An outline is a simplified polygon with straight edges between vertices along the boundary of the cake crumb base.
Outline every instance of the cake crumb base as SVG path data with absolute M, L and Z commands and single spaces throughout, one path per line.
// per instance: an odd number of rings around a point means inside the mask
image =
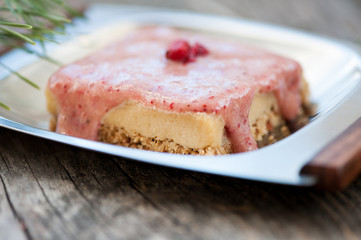
M 195 149 L 186 147 L 174 142 L 173 140 L 167 139 L 161 139 L 157 137 L 145 137 L 137 133 L 130 133 L 123 128 L 104 126 L 106 125 L 102 124 L 99 130 L 98 135 L 98 140 L 102 142 L 114 144 L 138 149 L 155 151 L 162 152 L 182 154 L 187 155 L 219 155 L 228 154 L 232 153 L 231 145 L 228 140 L 225 139 L 223 145 L 215 147 L 209 146 L 202 148 Z M 257 143 L 259 147 L 263 147 L 273 143 L 282 139 L 290 134 L 289 128 L 285 125 L 281 125 L 274 128 L 270 133 L 266 135 L 259 141 Z
M 123 128 L 115 127 L 109 127 L 102 124 L 99 130 L 98 135 L 98 140 L 104 142 L 139 149 L 171 153 L 198 155 L 219 155 L 232 153 L 231 144 L 226 140 L 224 140 L 223 146 L 211 147 L 213 146 L 207 146 L 203 148 L 193 149 L 195 148 L 189 148 L 176 143 L 172 140 L 168 139 L 160 139 L 157 137 L 146 137 L 142 136 L 138 133 L 131 133 L 127 131 Z

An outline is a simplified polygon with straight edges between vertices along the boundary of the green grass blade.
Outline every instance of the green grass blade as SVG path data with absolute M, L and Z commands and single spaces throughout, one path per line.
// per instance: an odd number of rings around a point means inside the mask
M 56 22 L 60 22 L 69 23 L 72 21 L 69 19 L 58 15 L 48 14 L 44 12 L 30 11 L 24 11 L 24 13 L 25 13 L 36 16 L 42 17 L 50 21 Z
M 5 3 L 7 8 L 5 8 L 7 11 L 11 12 L 13 16 L 15 16 L 17 20 L 19 20 L 19 16 L 18 15 L 14 9 L 12 5 L 10 0 L 4 0 Z
M 60 43 L 52 39 L 45 37 L 41 35 L 32 35 L 30 36 L 34 39 L 36 39 L 40 41 L 40 43 L 44 43 L 45 41 L 50 42 L 52 42 L 58 44 Z
M 14 27 L 19 28 L 30 29 L 34 28 L 31 25 L 18 23 L 10 22 L 8 22 L 0 21 L 0 25 Z
M 10 110 L 10 108 L 6 105 L 4 103 L 0 102 L 0 107 L 1 107 L 7 110 Z
M 18 77 L 22 80 L 29 84 L 30 85 L 37 89 L 40 89 L 40 87 L 36 84 L 22 75 L 15 71 L 10 68 L 4 64 L 0 62 L 0 65 L 7 70 Z
M 33 54 L 54 64 L 60 66 L 64 65 L 63 64 L 56 60 L 48 56 L 34 51 L 26 48 L 25 47 L 21 47 L 23 48 L 19 48 L 26 52 L 30 54 Z
M 29 43 L 35 45 L 36 43 L 32 40 L 26 36 L 22 34 L 17 32 L 10 29 L 5 28 L 0 26 L 0 30 L 1 30 L 12 35 Z
M 76 10 L 66 3 L 64 2 L 62 6 L 63 6 L 66 11 L 72 16 L 77 17 L 85 17 L 83 13 L 79 11 Z

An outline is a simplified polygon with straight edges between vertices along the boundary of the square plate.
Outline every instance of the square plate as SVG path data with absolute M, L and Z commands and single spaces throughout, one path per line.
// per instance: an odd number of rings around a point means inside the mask
M 161 24 L 214 34 L 235 39 L 246 44 L 264 48 L 276 53 L 292 58 L 300 62 L 304 70 L 304 74 L 310 86 L 312 102 L 316 104 L 317 114 L 308 125 L 285 139 L 256 151 L 218 156 L 188 156 L 132 149 L 63 135 L 48 131 L 50 115 L 47 111 L 44 91 L 49 77 L 59 66 L 20 51 L 15 50 L 1 57 L 2 62 L 26 76 L 41 87 L 41 91 L 34 89 L 6 71 L 0 71 L 0 101 L 10 105 L 11 111 L 0 109 L 0 126 L 60 142 L 109 154 L 149 163 L 253 180 L 303 186 L 313 185 L 316 181 L 312 176 L 300 176 L 300 169 L 324 146 L 345 129 L 361 115 L 361 108 L 354 108 L 361 104 L 361 73 L 361 61 L 359 55 L 353 50 L 335 41 L 298 31 L 271 25 L 244 20 L 184 12 L 146 8 L 104 4 L 95 4 L 86 12 L 87 20 L 77 20 L 67 30 L 67 37 L 59 38 L 61 45 L 48 44 L 47 48 L 50 56 L 64 64 L 69 63 L 98 49 L 120 36 L 135 24 Z

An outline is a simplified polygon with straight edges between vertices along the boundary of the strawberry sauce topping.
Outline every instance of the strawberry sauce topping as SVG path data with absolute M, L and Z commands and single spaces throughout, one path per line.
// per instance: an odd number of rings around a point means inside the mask
M 231 143 L 234 152 L 242 152 L 257 149 L 257 142 L 253 139 L 248 121 L 248 116 L 254 95 L 258 92 L 274 92 L 283 115 L 286 119 L 290 120 L 297 116 L 301 102 L 299 93 L 302 70 L 299 64 L 292 60 L 261 50 L 242 45 L 237 42 L 191 33 L 170 28 L 158 27 L 147 27 L 136 30 L 123 39 L 114 43 L 100 51 L 64 67 L 58 70 L 49 80 L 49 88 L 55 97 L 59 105 L 59 113 L 57 125 L 57 132 L 83 138 L 96 140 L 100 122 L 106 112 L 127 100 L 133 100 L 139 102 L 145 106 L 175 112 L 203 112 L 219 115 L 224 119 L 226 133 Z M 187 41 L 181 40 L 174 41 L 174 39 L 187 39 Z M 165 57 L 165 51 L 168 46 L 168 50 Z

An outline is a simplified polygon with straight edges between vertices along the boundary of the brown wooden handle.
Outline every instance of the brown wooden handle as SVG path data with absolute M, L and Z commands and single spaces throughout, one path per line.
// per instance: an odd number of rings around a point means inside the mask
M 302 168 L 301 174 L 312 175 L 316 176 L 318 179 L 317 186 L 324 189 L 335 191 L 343 189 L 349 185 L 361 172 L 361 116 L 360 118 L 329 144 L 322 149 L 309 163 Z

